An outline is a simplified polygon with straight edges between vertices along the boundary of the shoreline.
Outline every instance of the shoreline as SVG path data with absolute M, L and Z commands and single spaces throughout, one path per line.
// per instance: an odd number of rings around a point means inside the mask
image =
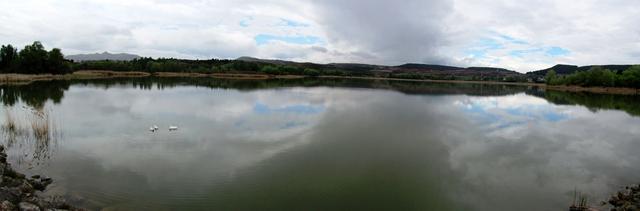
M 125 72 L 97 70 L 83 70 L 63 75 L 41 74 L 0 74 L 0 85 L 22 85 L 37 81 L 65 80 L 84 79 L 132 78 L 143 77 L 208 77 L 220 79 L 255 80 L 278 79 L 297 79 L 309 77 L 302 75 L 274 75 L 262 74 L 240 73 L 193 73 L 171 72 L 159 72 L 155 73 L 143 72 Z M 640 89 L 620 87 L 590 87 L 558 85 L 549 85 L 540 83 L 520 82 L 482 81 L 444 80 L 418 79 L 410 79 L 379 77 L 336 76 L 318 76 L 318 78 L 339 79 L 381 80 L 390 81 L 401 81 L 418 82 L 441 83 L 476 84 L 511 85 L 520 86 L 532 86 L 550 90 L 570 92 L 584 92 L 602 94 L 631 95 L 640 95 Z
M 47 186 L 53 182 L 51 178 L 38 175 L 27 177 L 23 174 L 15 171 L 7 161 L 7 155 L 4 146 L 0 144 L 0 175 L 1 179 L 0 186 L 0 210 L 6 211 L 21 210 L 59 210 L 80 211 L 85 209 L 75 207 L 67 203 L 64 199 L 57 197 L 43 197 L 37 193 L 45 190 Z

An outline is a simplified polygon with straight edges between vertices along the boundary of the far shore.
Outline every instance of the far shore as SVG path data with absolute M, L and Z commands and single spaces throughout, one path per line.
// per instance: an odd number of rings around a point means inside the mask
M 36 81 L 65 80 L 84 79 L 130 78 L 141 77 L 208 77 L 224 79 L 253 80 L 278 79 L 296 79 L 308 77 L 301 75 L 274 75 L 262 74 L 240 73 L 193 73 L 171 72 L 159 72 L 155 73 L 143 72 L 127 72 L 96 70 L 83 70 L 64 75 L 42 74 L 0 74 L 0 85 L 7 84 L 11 84 L 15 85 L 26 84 Z M 342 76 L 317 76 L 321 78 L 356 79 L 373 80 L 405 81 L 439 83 L 457 83 L 480 84 L 511 85 L 540 87 L 544 89 L 571 92 L 585 92 L 605 94 L 636 95 L 640 94 L 640 90 L 634 88 L 612 87 L 592 87 L 570 86 L 563 85 L 557 86 L 553 86 L 540 83 L 512 82 L 488 81 L 473 81 L 451 80 L 408 79 L 379 77 L 364 77 Z

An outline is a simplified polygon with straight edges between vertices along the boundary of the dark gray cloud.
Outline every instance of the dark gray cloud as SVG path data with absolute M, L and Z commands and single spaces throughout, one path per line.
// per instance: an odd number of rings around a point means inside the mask
M 326 31 L 329 42 L 340 48 L 354 49 L 354 52 L 374 55 L 374 58 L 362 58 L 371 62 L 393 63 L 416 62 L 439 63 L 445 62 L 442 55 L 437 50 L 447 42 L 444 31 L 447 23 L 443 21 L 449 15 L 453 13 L 453 2 L 445 0 L 424 1 L 414 0 L 398 2 L 378 0 L 362 2 L 358 1 L 325 0 L 314 2 L 318 18 L 318 24 Z

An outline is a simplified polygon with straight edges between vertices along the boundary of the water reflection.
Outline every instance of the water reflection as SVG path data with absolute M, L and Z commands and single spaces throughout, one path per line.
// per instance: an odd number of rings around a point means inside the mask
M 64 124 L 64 139 L 59 140 L 57 149 L 41 168 L 32 168 L 28 173 L 44 173 L 56 179 L 48 194 L 61 194 L 91 209 L 158 210 L 228 210 L 336 209 L 397 210 L 548 210 L 564 209 L 572 202 L 572 191 L 576 188 L 591 194 L 592 200 L 602 199 L 619 186 L 633 183 L 640 176 L 638 148 L 640 118 L 632 116 L 634 96 L 615 104 L 626 105 L 607 107 L 607 103 L 588 103 L 589 107 L 555 102 L 558 93 L 546 94 L 534 88 L 469 84 L 436 84 L 390 81 L 304 79 L 299 80 L 248 81 L 162 78 L 156 79 L 70 81 L 59 101 L 40 96 L 42 107 L 47 108 Z M 19 96 L 10 109 L 29 104 Z M 596 97 L 598 102 L 617 101 L 617 97 Z M 156 124 L 162 128 L 156 133 L 147 132 L 147 127 Z M 562 93 L 570 99 L 585 99 L 584 95 Z M 168 132 L 167 125 L 178 125 L 181 130 Z
M 461 94 L 475 96 L 502 96 L 523 93 L 542 98 L 554 104 L 567 105 L 578 105 L 585 106 L 594 111 L 610 109 L 617 110 L 622 110 L 634 116 L 640 115 L 640 97 L 636 96 L 565 92 L 549 90 L 545 91 L 534 87 L 507 85 L 477 84 L 463 83 L 430 83 L 402 81 L 371 80 L 315 78 L 292 79 L 252 80 L 241 80 L 198 78 L 146 77 L 144 78 L 127 78 L 109 79 L 42 81 L 20 86 L 12 85 L 0 85 L 1 100 L 5 106 L 12 106 L 20 101 L 31 107 L 40 108 L 48 101 L 55 103 L 60 103 L 64 95 L 71 85 L 79 85 L 104 89 L 130 87 L 144 90 L 173 88 L 182 86 L 230 89 L 246 91 L 292 87 L 337 87 L 383 89 L 393 90 L 408 94 L 428 95 L 442 95 Z
M 14 160 L 20 165 L 27 166 L 31 168 L 47 163 L 53 153 L 53 148 L 60 137 L 59 130 L 50 109 L 45 107 L 34 108 L 23 105 L 18 107 L 5 107 L 3 113 L 5 117 L 0 130 L 3 138 L 0 144 L 14 150 L 10 150 L 8 154 L 10 160 Z
M 533 91 L 527 93 L 537 96 L 542 97 L 552 103 L 562 105 L 580 105 L 588 107 L 592 111 L 596 112 L 599 110 L 622 110 L 631 115 L 640 116 L 640 97 L 631 95 L 610 95 L 604 94 L 582 93 L 572 93 L 550 90 L 545 92 Z
M 69 88 L 71 82 L 64 80 L 57 80 L 53 81 L 46 81 L 36 82 L 26 85 L 0 85 L 0 93 L 2 102 L 4 106 L 12 106 L 20 101 L 30 107 L 38 109 L 43 107 L 46 101 L 50 100 L 54 103 L 60 103 L 64 96 L 64 92 Z

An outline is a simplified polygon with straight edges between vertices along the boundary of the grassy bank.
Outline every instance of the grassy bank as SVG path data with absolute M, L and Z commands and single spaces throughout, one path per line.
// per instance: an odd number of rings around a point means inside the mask
M 308 77 L 303 75 L 278 75 L 243 73 L 210 73 L 212 74 L 200 73 L 172 72 L 159 72 L 155 73 L 141 72 L 108 71 L 98 70 L 83 70 L 74 72 L 71 74 L 60 75 L 44 74 L 0 74 L 0 84 L 26 84 L 35 81 L 58 80 L 87 79 L 117 78 L 136 77 L 148 77 L 152 76 L 159 77 L 208 77 L 224 79 L 264 80 L 267 79 L 294 79 Z M 439 83 L 461 83 L 484 84 L 507 85 L 534 86 L 544 88 L 544 89 L 571 92 L 585 92 L 607 94 L 634 95 L 640 94 L 640 90 L 635 88 L 613 87 L 590 87 L 559 85 L 548 85 L 540 83 L 509 82 L 489 81 L 473 81 L 451 80 L 410 79 L 375 77 L 334 76 L 317 76 L 321 78 L 338 78 L 355 79 L 378 80 L 405 81 Z
M 84 71 L 77 71 L 73 73 L 61 75 L 45 74 L 0 74 L 0 84 L 27 84 L 36 81 L 64 80 L 81 79 L 94 79 L 107 78 L 130 77 L 147 77 L 153 74 L 142 72 L 126 72 L 106 71 L 102 71 L 86 70 Z

